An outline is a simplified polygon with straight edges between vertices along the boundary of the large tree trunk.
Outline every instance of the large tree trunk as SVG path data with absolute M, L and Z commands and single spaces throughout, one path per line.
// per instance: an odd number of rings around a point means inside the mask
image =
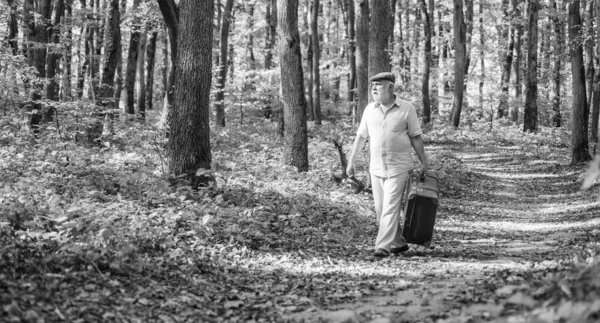
M 466 53 L 466 25 L 463 12 L 463 0 L 454 0 L 454 31 L 455 53 L 455 65 L 454 72 L 455 76 L 454 85 L 454 92 L 452 106 L 452 110 L 450 116 L 450 122 L 454 127 L 458 127 L 460 123 L 460 117 L 463 103 L 464 89 L 465 73 L 467 60 Z
M 313 58 L 312 71 L 313 79 L 312 90 L 313 102 L 312 107 L 314 111 L 315 123 L 316 125 L 320 125 L 322 123 L 322 119 L 320 102 L 320 51 L 318 27 L 319 0 L 312 0 L 313 3 L 312 8 L 312 12 L 310 24 L 313 52 Z
M 484 113 L 484 84 L 486 76 L 485 73 L 485 44 L 486 40 L 485 36 L 484 15 L 484 9 L 483 11 L 484 4 L 484 0 L 479 0 L 479 22 L 480 44 L 480 63 L 481 69 L 479 87 L 479 118 L 483 117 Z
M 356 2 L 358 9 L 356 13 L 356 60 L 358 97 L 356 118 L 359 123 L 362 118 L 362 116 L 369 99 L 369 85 L 368 81 L 369 75 L 368 67 L 369 55 L 369 0 L 361 0 Z
M 138 44 L 138 54 L 136 72 L 137 76 L 135 81 L 137 90 L 136 95 L 136 100 L 138 108 L 139 117 L 144 120 L 146 116 L 146 86 L 145 88 L 146 77 L 145 73 L 146 71 L 144 67 L 146 50 L 147 50 L 147 36 L 148 28 L 143 26 Z
M 215 103 L 216 111 L 216 124 L 221 127 L 225 127 L 225 114 L 224 91 L 227 75 L 227 62 L 229 28 L 231 20 L 231 15 L 233 7 L 233 0 L 227 0 L 222 17 L 220 36 L 220 57 L 219 62 L 221 63 L 218 68 L 219 70 L 216 87 Z
M 115 99 L 114 83 L 117 66 L 121 58 L 121 40 L 120 19 L 119 0 L 110 0 L 105 23 L 104 57 L 104 62 L 99 91 L 98 99 L 101 101 L 100 104 L 105 105 L 112 109 L 116 108 L 117 106 Z
M 195 0 L 180 0 L 181 17 L 177 28 L 180 38 L 177 42 L 177 53 L 174 82 L 174 104 L 177 108 L 171 110 L 169 143 L 170 149 L 170 173 L 175 176 L 187 175 L 194 187 L 197 180 L 196 172 L 200 169 L 210 169 L 211 160 L 209 118 L 209 102 L 211 82 L 213 33 L 213 20 L 214 0 L 199 1 Z
M 278 28 L 280 32 L 278 44 L 281 73 L 281 81 L 282 99 L 284 106 L 284 120 L 285 124 L 284 135 L 284 157 L 285 163 L 296 167 L 298 171 L 307 171 L 309 166 L 308 159 L 307 127 L 306 118 L 306 102 L 303 89 L 303 77 L 300 46 L 300 39 L 298 31 L 298 0 L 278 0 Z
M 520 9 L 520 4 L 523 0 L 510 0 L 512 1 L 514 16 L 516 21 L 515 24 L 515 40 L 513 61 L 514 77 L 515 98 L 517 103 L 510 107 L 510 116 L 512 122 L 518 123 L 519 119 L 519 111 L 520 99 L 522 95 L 522 79 L 523 79 L 521 71 L 522 65 L 522 57 L 523 55 L 521 50 L 522 46 L 524 29 L 522 22 L 522 13 Z
M 146 110 L 153 110 L 154 77 L 155 65 L 156 48 L 157 46 L 158 30 L 154 29 L 150 34 L 150 38 L 148 40 L 146 58 L 147 73 L 145 82 L 146 82 L 145 88 L 146 90 L 145 102 Z
M 572 109 L 572 136 L 571 140 L 572 156 L 572 164 L 588 161 L 591 157 L 588 151 L 588 127 L 589 109 L 587 103 L 585 80 L 585 72 L 583 58 L 583 51 L 582 44 L 578 40 L 581 35 L 580 0 L 569 0 L 568 9 L 568 21 L 570 48 L 570 54 L 573 80 L 572 89 L 573 98 Z
M 390 72 L 390 66 L 389 41 L 393 28 L 389 5 L 389 1 L 377 0 L 375 1 L 371 1 L 370 15 L 371 15 L 369 32 L 368 73 L 369 77 L 382 72 Z
M 557 127 L 561 127 L 561 111 L 560 107 L 561 99 L 561 78 L 562 60 L 563 46 L 564 48 L 563 21 L 559 17 L 559 13 L 556 2 L 555 0 L 550 0 L 550 5 L 553 10 L 552 15 L 552 19 L 554 27 L 555 40 L 554 45 L 552 76 L 553 86 L 552 109 L 553 113 L 552 122 L 553 126 Z
M 527 77 L 524 113 L 524 120 L 523 131 L 537 131 L 537 118 L 538 112 L 537 101 L 538 87 L 537 83 L 538 59 L 538 22 L 539 0 L 529 0 L 527 14 L 528 14 L 527 25 L 528 34 L 527 49 Z
M 135 82 L 137 71 L 138 51 L 140 35 L 140 30 L 135 30 L 131 32 L 129 45 L 129 49 L 127 57 L 127 61 L 125 77 L 125 103 L 125 113 L 131 116 L 135 114 L 135 108 L 134 104 L 135 100 Z M 140 0 L 134 0 L 132 11 L 134 12 L 138 6 Z
M 58 101 L 59 97 L 59 84 L 56 78 L 61 54 L 59 47 L 60 37 L 61 39 L 60 30 L 60 24 L 63 19 L 65 11 L 64 0 L 58 0 L 55 2 L 54 15 L 51 30 L 51 40 L 55 47 L 49 50 L 47 58 L 47 72 L 48 84 L 46 90 L 46 98 L 53 101 Z
M 421 10 L 422 19 L 424 24 L 424 28 L 425 44 L 424 43 L 425 59 L 423 68 L 422 79 L 422 87 L 421 91 L 423 106 L 423 122 L 426 124 L 431 121 L 431 111 L 429 89 L 430 68 L 432 57 L 431 50 L 431 28 L 428 10 L 425 0 L 420 0 Z
M 500 46 L 502 46 L 501 53 L 502 71 L 500 83 L 501 93 L 497 110 L 497 118 L 499 119 L 506 116 L 509 108 L 508 103 L 510 80 L 513 59 L 514 39 L 514 28 L 512 27 L 513 23 L 507 24 L 514 19 L 509 13 L 508 5 L 508 0 L 502 0 L 502 7 L 506 24 L 501 26 L 501 40 L 503 41 Z

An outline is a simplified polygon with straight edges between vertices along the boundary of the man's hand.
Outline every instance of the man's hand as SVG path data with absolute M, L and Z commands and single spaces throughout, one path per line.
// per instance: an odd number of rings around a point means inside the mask
M 423 175 L 423 174 L 427 173 L 426 172 L 429 168 L 428 164 L 426 163 L 422 163 L 418 171 L 419 171 L 419 173 Z

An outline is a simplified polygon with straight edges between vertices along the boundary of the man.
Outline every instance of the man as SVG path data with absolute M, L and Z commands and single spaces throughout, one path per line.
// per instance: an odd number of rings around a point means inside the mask
M 411 155 L 411 146 L 415 151 L 421 163 L 420 172 L 425 172 L 428 168 L 423 141 L 421 136 L 422 132 L 415 108 L 410 102 L 396 98 L 394 93 L 395 77 L 393 73 L 386 72 L 378 74 L 369 79 L 372 84 L 371 92 L 375 101 L 367 105 L 364 111 L 347 167 L 347 174 L 354 174 L 354 162 L 358 153 L 362 150 L 367 140 L 370 139 L 370 171 L 374 202 L 379 225 L 378 235 L 376 239 L 374 257 L 387 257 L 390 253 L 398 254 L 409 249 L 399 227 L 400 208 L 403 190 L 408 177 L 408 172 L 414 167 Z

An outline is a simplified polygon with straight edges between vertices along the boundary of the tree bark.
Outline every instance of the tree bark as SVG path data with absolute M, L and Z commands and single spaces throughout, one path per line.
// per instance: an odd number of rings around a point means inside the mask
M 265 69 L 272 69 L 273 49 L 275 45 L 276 39 L 277 13 L 277 0 L 269 0 L 271 3 L 267 3 L 266 16 L 267 29 L 265 45 L 265 56 L 264 61 Z
M 460 117 L 463 103 L 465 74 L 467 60 L 466 53 L 466 25 L 464 17 L 463 8 L 464 7 L 463 0 L 454 0 L 454 33 L 455 55 L 455 64 L 454 71 L 455 75 L 454 86 L 454 92 L 452 106 L 452 110 L 450 116 L 450 122 L 454 127 L 458 127 L 460 123 Z
M 581 35 L 580 0 L 569 0 L 568 9 L 568 21 L 570 48 L 570 55 L 573 81 L 572 88 L 573 99 L 572 108 L 572 136 L 571 140 L 572 158 L 571 164 L 577 164 L 582 162 L 589 161 L 591 157 L 588 151 L 588 128 L 589 108 L 587 104 L 586 88 L 585 83 L 585 72 L 583 58 L 583 50 L 582 45 L 579 39 Z
M 17 5 L 15 4 L 15 0 L 6 0 L 10 10 L 8 20 L 8 43 L 12 50 L 13 55 L 18 55 L 18 30 L 17 9 Z
M 139 29 L 134 29 L 131 33 L 128 52 L 124 86 L 125 88 L 125 113 L 131 116 L 135 115 L 135 87 L 137 68 L 139 42 L 141 34 Z M 134 0 L 132 11 L 137 10 L 140 0 Z
M 150 36 L 148 40 L 146 58 L 147 73 L 145 82 L 146 82 L 145 88 L 146 92 L 145 102 L 146 110 L 153 110 L 154 78 L 155 64 L 156 48 L 157 46 L 158 30 L 155 29 L 150 32 Z
M 247 6 L 247 15 L 248 13 L 247 22 L 247 31 L 248 33 L 246 53 L 248 64 L 248 70 L 256 70 L 256 61 L 253 48 L 254 46 L 254 39 L 253 35 L 254 25 L 254 14 L 255 4 L 250 2 Z
M 30 65 L 36 69 L 40 78 L 46 78 L 47 76 L 46 64 L 47 46 L 50 36 L 49 30 L 47 26 L 50 25 L 50 21 L 52 9 L 51 4 L 51 0 L 39 0 L 35 11 L 37 15 L 25 18 L 25 23 L 29 25 L 28 40 L 34 44 L 28 49 L 28 61 Z M 41 94 L 43 90 L 41 86 L 36 86 L 31 97 L 34 101 L 42 98 Z M 25 6 L 32 6 L 28 9 L 23 11 L 31 10 L 31 12 L 25 14 L 29 16 L 34 9 L 34 3 L 29 0 L 25 0 Z
M 160 10 L 169 35 L 170 55 L 170 69 L 169 69 L 167 85 L 165 89 L 166 94 L 164 99 L 163 108 L 159 125 L 160 127 L 164 127 L 170 124 L 171 112 L 171 107 L 174 101 L 174 87 L 175 81 L 174 79 L 176 67 L 178 34 L 179 16 L 179 7 L 176 5 L 175 0 L 157 0 L 159 5 Z
M 508 115 L 509 108 L 508 103 L 510 80 L 513 59 L 514 41 L 515 32 L 514 30 L 513 23 L 507 24 L 515 18 L 509 14 L 508 4 L 508 0 L 502 0 L 502 7 L 507 25 L 505 26 L 501 26 L 501 39 L 507 42 L 500 45 L 504 47 L 501 53 L 502 71 L 500 83 L 501 93 L 497 110 L 497 118 L 500 119 Z
M 105 105 L 113 109 L 117 107 L 115 99 L 114 83 L 117 66 L 121 58 L 121 40 L 120 19 L 119 0 L 110 0 L 105 23 L 104 57 L 103 71 L 102 71 L 98 97 L 100 105 Z
M 357 121 L 360 122 L 365 108 L 368 103 L 369 97 L 369 85 L 368 81 L 369 75 L 368 67 L 369 55 L 369 0 L 361 0 L 356 2 L 357 6 L 356 15 L 356 60 L 358 97 L 357 110 Z
M 73 41 L 72 32 L 73 24 L 70 22 L 73 16 L 72 11 L 72 0 L 65 0 L 65 6 L 64 25 L 66 30 L 65 37 L 65 41 L 63 57 L 63 66 L 62 86 L 61 97 L 63 101 L 72 99 L 71 87 L 72 67 L 72 39 Z
M 136 100 L 135 100 L 137 104 L 139 117 L 143 120 L 145 120 L 146 114 L 146 89 L 145 85 L 146 79 L 146 69 L 144 68 L 146 49 L 147 51 L 147 37 L 148 29 L 146 25 L 140 33 L 140 36 L 138 44 L 138 55 L 136 63 L 137 64 L 136 71 L 136 86 L 135 86 L 137 90 L 136 95 Z
M 180 0 L 181 17 L 177 29 L 180 38 L 177 42 L 177 53 L 174 82 L 174 104 L 177 108 L 171 110 L 169 143 L 170 149 L 170 173 L 175 176 L 187 175 L 193 185 L 197 178 L 196 174 L 199 169 L 210 169 L 211 163 L 209 116 L 209 102 L 211 82 L 213 33 L 213 22 L 214 0 L 199 1 L 195 0 Z
M 522 57 L 523 55 L 521 50 L 522 46 L 524 29 L 522 23 L 520 22 L 522 18 L 522 13 L 520 9 L 520 4 L 523 0 L 511 0 L 513 7 L 514 17 L 516 17 L 515 28 L 516 28 L 515 35 L 516 39 L 515 40 L 513 61 L 515 98 L 518 102 L 522 95 L 522 87 L 523 77 L 521 72 L 522 64 Z M 510 116 L 512 122 L 518 123 L 519 119 L 519 108 L 520 102 L 510 108 Z
M 65 9 L 64 0 L 56 0 L 54 10 L 54 15 L 50 31 L 50 40 L 56 46 L 48 51 L 47 60 L 47 72 L 48 84 L 46 88 L 46 97 L 48 100 L 57 101 L 59 100 L 59 84 L 56 78 L 61 54 L 59 47 L 60 37 L 61 39 L 60 30 L 60 24 L 64 17 Z
M 393 30 L 393 25 L 391 25 L 391 16 L 388 1 L 378 0 L 375 1 L 371 1 L 370 16 L 371 16 L 369 33 L 368 72 L 368 76 L 370 77 L 382 72 L 390 72 L 390 65 L 389 42 L 390 37 Z
M 537 122 L 538 111 L 537 102 L 538 86 L 537 82 L 538 68 L 538 22 L 539 0 L 529 0 L 527 12 L 528 16 L 527 23 L 528 36 L 527 41 L 527 76 L 525 100 L 524 113 L 524 120 L 523 131 L 536 131 L 538 127 Z
M 284 107 L 284 157 L 285 163 L 296 167 L 298 171 L 307 171 L 309 166 L 308 159 L 307 127 L 306 118 L 306 102 L 303 89 L 302 61 L 300 49 L 300 39 L 298 31 L 298 0 L 278 0 L 278 28 L 280 32 L 278 44 L 281 74 L 281 81 L 282 99 Z
M 355 13 L 354 0 L 345 0 L 348 9 L 348 13 L 347 17 L 348 21 L 348 29 L 347 33 L 349 38 L 348 49 L 348 57 L 350 73 L 349 72 L 348 93 L 348 101 L 353 102 L 355 101 L 356 77 L 356 55 L 355 57 L 356 50 L 355 22 Z M 354 102 L 352 105 L 355 106 Z
M 593 87 L 592 104 L 593 117 L 592 126 L 592 139 L 594 143 L 594 156 L 596 153 L 597 144 L 599 140 L 598 135 L 598 125 L 600 113 L 600 33 L 596 33 L 595 43 L 596 47 L 596 50 L 594 58 L 594 63 L 596 67 L 594 73 Z M 597 29 L 600 25 L 600 4 L 596 4 L 594 8 L 594 16 Z
M 595 72 L 594 61 L 594 46 L 595 48 L 594 39 L 594 5 L 595 1 L 591 0 L 588 0 L 586 6 L 586 19 L 585 23 L 587 31 L 585 40 L 586 62 L 585 60 L 586 76 L 586 92 L 588 96 L 587 100 L 588 106 L 592 106 L 593 86 L 593 81 Z
M 422 91 L 423 114 L 423 122 L 426 124 L 431 121 L 431 110 L 429 88 L 430 68 L 432 59 L 431 38 L 431 28 L 428 10 L 425 0 L 420 0 L 422 20 L 423 20 L 424 35 L 425 39 L 424 50 L 425 57 L 422 76 L 422 86 L 421 93 Z
M 221 127 L 225 127 L 225 115 L 224 92 L 225 85 L 227 76 L 228 46 L 229 27 L 230 25 L 233 6 L 233 0 L 227 0 L 222 17 L 220 36 L 220 57 L 219 62 L 221 63 L 218 67 L 219 70 L 216 87 L 215 103 L 216 111 L 216 124 Z
M 484 4 L 484 0 L 479 0 L 479 22 L 480 44 L 480 63 L 481 69 L 479 87 L 479 116 L 483 118 L 484 112 L 484 83 L 486 78 L 485 63 L 485 46 L 486 40 L 485 36 L 484 15 L 484 9 L 483 11 Z
M 321 125 L 322 121 L 320 98 L 320 54 L 321 50 L 320 50 L 318 26 L 319 4 L 319 0 L 312 0 L 313 4 L 310 25 L 312 40 L 313 54 L 312 73 L 313 77 L 312 92 L 313 102 L 312 107 L 314 112 L 315 122 L 316 125 Z
M 554 27 L 555 40 L 554 45 L 552 76 L 553 86 L 552 109 L 553 112 L 552 123 L 554 127 L 561 127 L 561 111 L 560 107 L 561 99 L 561 78 L 562 60 L 563 46 L 564 48 L 563 21 L 559 17 L 559 12 L 557 7 L 556 0 L 550 0 L 550 5 L 553 10 L 552 15 L 552 19 Z

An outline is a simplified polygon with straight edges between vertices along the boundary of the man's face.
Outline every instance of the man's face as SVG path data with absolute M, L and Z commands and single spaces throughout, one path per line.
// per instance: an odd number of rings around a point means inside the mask
M 393 94 L 391 90 L 392 84 L 390 81 L 382 80 L 380 81 L 373 81 L 371 90 L 373 97 L 375 101 L 380 103 L 389 101 L 391 97 Z

